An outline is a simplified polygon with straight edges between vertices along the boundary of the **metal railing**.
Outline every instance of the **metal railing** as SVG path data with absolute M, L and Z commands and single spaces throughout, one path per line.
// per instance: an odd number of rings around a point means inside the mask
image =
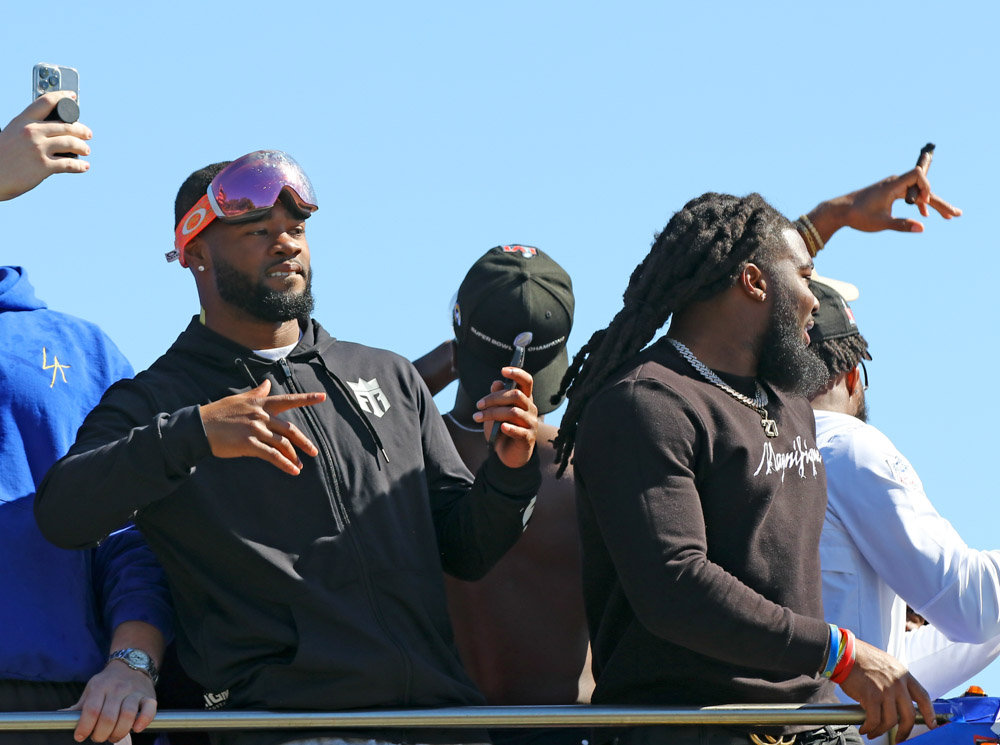
M 146 731 L 178 731 L 296 729 L 422 728 L 434 727 L 493 728 L 665 725 L 718 725 L 755 727 L 783 725 L 837 725 L 860 724 L 865 720 L 861 706 L 812 704 L 792 705 L 757 704 L 697 707 L 594 706 L 588 705 L 554 706 L 459 707 L 424 709 L 332 712 L 284 712 L 237 710 L 207 711 L 188 711 L 166 710 L 159 712 Z M 0 731 L 72 730 L 76 725 L 80 712 L 0 712 Z M 937 715 L 938 722 L 947 722 L 947 715 Z M 917 723 L 923 723 L 923 717 L 917 713 Z

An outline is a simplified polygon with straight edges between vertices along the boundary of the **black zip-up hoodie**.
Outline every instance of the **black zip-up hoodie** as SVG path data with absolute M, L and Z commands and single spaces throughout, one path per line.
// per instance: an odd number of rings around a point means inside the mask
M 493 454 L 473 480 L 454 448 L 430 394 L 409 362 L 392 353 L 332 339 L 315 321 L 304 324 L 302 339 L 286 359 L 271 363 L 194 321 L 165 354 L 137 378 L 115 384 L 85 421 L 70 452 L 52 468 L 38 492 L 35 514 L 45 535 L 59 547 L 82 548 L 93 544 L 134 517 L 167 573 L 179 619 L 178 650 L 187 672 L 210 692 L 230 691 L 229 705 L 244 708 L 344 709 L 369 707 L 482 704 L 482 698 L 460 666 L 447 615 L 441 568 L 463 579 L 479 578 L 519 538 L 540 479 L 536 456 L 522 469 L 509 469 Z M 220 459 L 211 455 L 198 407 L 253 387 L 270 378 L 273 394 L 327 391 L 327 401 L 279 415 L 299 427 L 321 451 L 294 477 L 257 458 Z

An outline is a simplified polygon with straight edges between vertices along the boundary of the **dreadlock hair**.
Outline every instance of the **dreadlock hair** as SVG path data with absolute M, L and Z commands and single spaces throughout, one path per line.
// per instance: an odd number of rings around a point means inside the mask
M 225 161 L 211 164 L 192 173 L 183 183 L 178 191 L 175 201 L 175 229 L 187 213 L 206 193 L 208 187 L 214 177 L 233 161 Z
M 871 359 L 868 350 L 868 343 L 860 333 L 856 333 L 843 337 L 812 342 L 809 347 L 821 360 L 827 368 L 830 380 L 838 375 L 853 370 L 862 359 Z
M 557 475 L 562 475 L 570 461 L 580 418 L 587 403 L 615 370 L 644 347 L 672 314 L 693 302 L 707 299 L 736 284 L 743 268 L 751 260 L 765 267 L 771 264 L 779 243 L 781 231 L 793 226 L 757 193 L 741 198 L 725 194 L 707 193 L 688 202 L 655 237 L 649 254 L 633 271 L 623 297 L 623 307 L 606 328 L 596 332 L 574 357 L 554 398 L 566 395 L 569 402 L 555 440 Z

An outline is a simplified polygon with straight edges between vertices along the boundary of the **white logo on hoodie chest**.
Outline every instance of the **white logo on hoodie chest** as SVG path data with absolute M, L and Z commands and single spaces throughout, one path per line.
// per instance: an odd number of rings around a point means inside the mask
M 376 378 L 366 381 L 359 377 L 356 383 L 348 382 L 348 385 L 354 393 L 362 409 L 380 418 L 390 409 L 391 405 L 381 388 Z

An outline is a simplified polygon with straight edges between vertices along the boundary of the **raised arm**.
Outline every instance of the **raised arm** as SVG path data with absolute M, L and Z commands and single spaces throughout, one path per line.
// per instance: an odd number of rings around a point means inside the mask
M 129 380 L 114 386 L 85 420 L 69 453 L 51 468 L 37 491 L 34 511 L 41 531 L 52 543 L 63 548 L 88 548 L 133 519 L 138 510 L 171 494 L 193 473 L 198 463 L 209 456 L 224 458 L 257 457 L 294 476 L 301 469 L 300 452 L 315 456 L 316 448 L 295 426 L 276 416 L 291 407 L 312 405 L 325 400 L 325 393 L 307 393 L 270 396 L 270 382 L 266 380 L 256 388 L 203 405 L 186 406 L 171 413 L 158 412 L 138 383 Z
M 843 227 L 848 227 L 865 232 L 877 232 L 885 230 L 904 232 L 923 232 L 924 226 L 918 220 L 893 216 L 892 212 L 895 201 L 905 198 L 909 186 L 916 186 L 919 192 L 916 201 L 921 216 L 929 217 L 929 207 L 933 207 L 945 220 L 961 216 L 962 210 L 948 203 L 933 193 L 926 174 L 922 168 L 916 167 L 900 176 L 891 176 L 864 188 L 820 203 L 805 215 L 815 228 L 822 242 L 828 241 L 836 231 Z
M 830 478 L 830 508 L 872 568 L 900 597 L 952 641 L 979 644 L 1000 638 L 1000 551 L 971 549 L 948 521 L 940 515 L 929 500 L 914 469 L 883 434 L 872 428 L 863 428 L 848 438 L 835 438 L 830 445 L 827 466 L 831 474 L 843 472 L 844 478 Z M 849 488 L 850 494 L 838 492 Z
M 90 148 L 86 141 L 92 138 L 91 130 L 81 123 L 48 122 L 44 120 L 62 97 L 74 96 L 70 91 L 47 93 L 35 100 L 0 132 L 0 201 L 12 199 L 30 190 L 54 173 L 82 173 L 89 170 L 90 164 L 78 158 L 55 157 L 56 153 L 74 153 L 78 155 L 90 155 Z
M 482 411 L 490 422 L 495 417 L 506 422 L 495 451 L 488 457 L 472 480 L 454 445 L 428 390 L 417 380 L 413 381 L 419 400 L 426 478 L 443 570 L 458 578 L 471 581 L 482 577 L 517 540 L 527 524 L 542 479 L 534 440 L 537 433 L 537 411 L 530 399 L 530 375 L 521 370 L 506 369 L 527 389 L 527 396 L 521 391 L 493 391 Z
M 457 371 L 455 359 L 456 350 L 454 338 L 439 345 L 412 363 L 432 394 L 436 395 L 453 381 L 457 379 Z

